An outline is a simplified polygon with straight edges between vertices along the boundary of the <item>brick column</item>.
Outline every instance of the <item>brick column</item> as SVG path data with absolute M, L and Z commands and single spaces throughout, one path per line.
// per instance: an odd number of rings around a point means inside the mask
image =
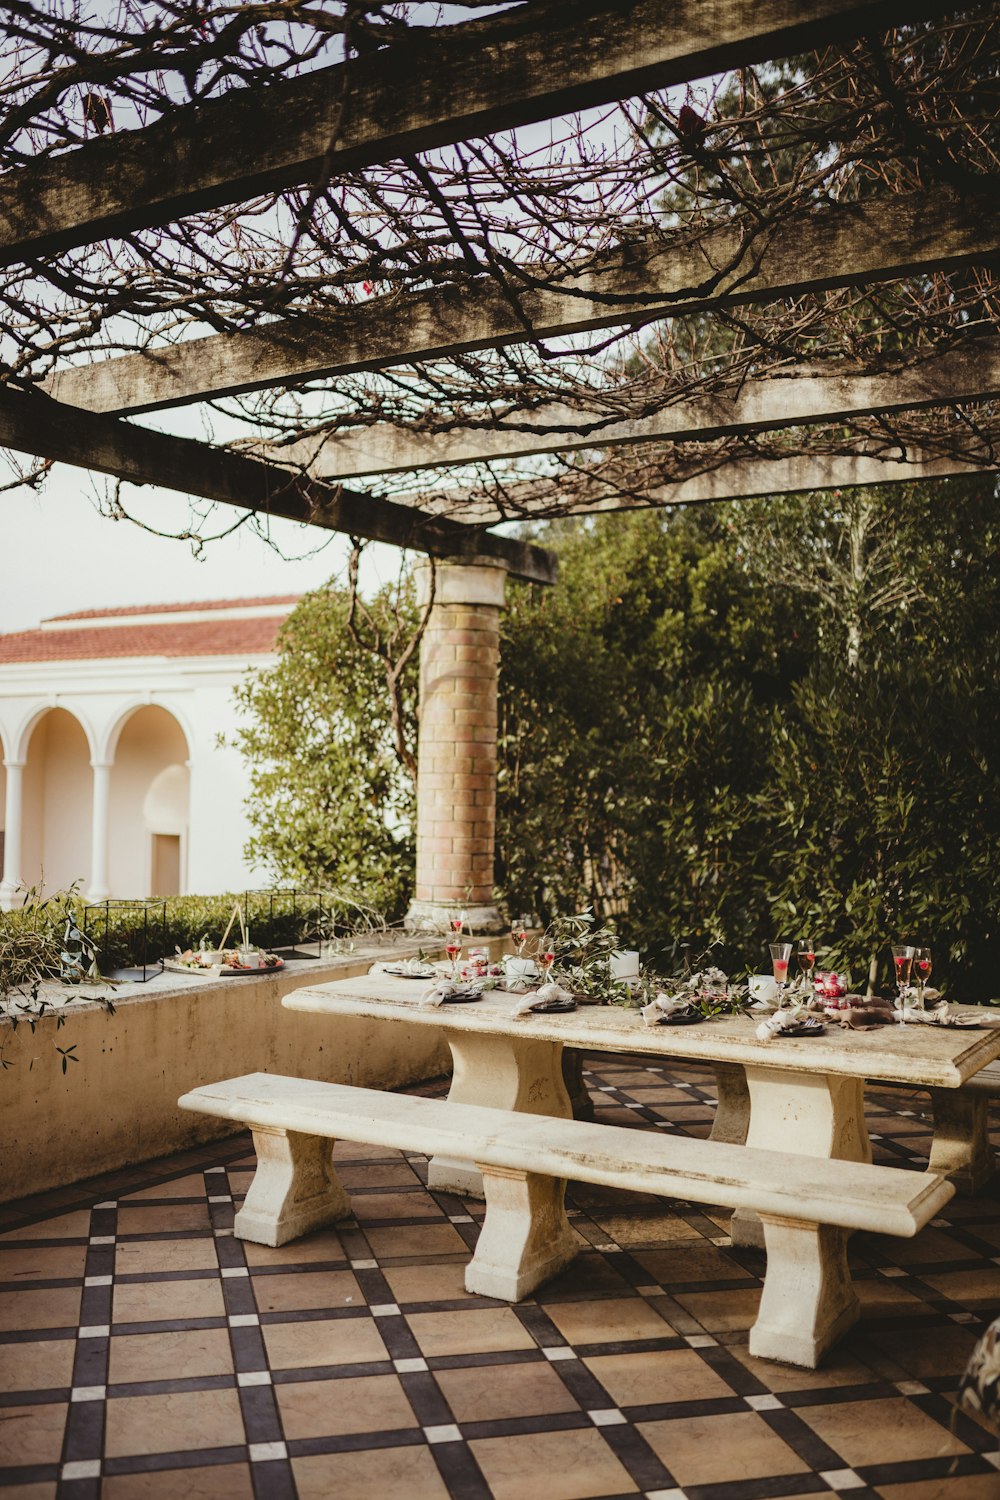
M 497 685 L 499 652 L 499 615 L 504 602 L 505 571 L 490 562 L 438 562 L 434 603 L 421 648 L 417 797 L 416 895 L 405 920 L 408 931 L 443 931 L 451 914 L 465 910 L 472 935 L 503 932 L 505 924 L 492 900 L 496 790 Z M 430 573 L 428 564 L 418 569 L 418 596 L 426 602 Z

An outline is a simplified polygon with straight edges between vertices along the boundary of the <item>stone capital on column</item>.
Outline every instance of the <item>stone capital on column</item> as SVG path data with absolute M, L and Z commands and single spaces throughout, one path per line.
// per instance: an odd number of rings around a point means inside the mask
M 435 592 L 434 597 L 435 605 L 481 605 L 504 608 L 506 569 L 491 559 L 473 559 L 456 560 L 446 559 L 434 563 Z M 429 596 L 432 567 L 430 561 L 423 561 L 416 566 L 414 575 L 416 583 L 418 604 L 422 607 L 426 605 Z

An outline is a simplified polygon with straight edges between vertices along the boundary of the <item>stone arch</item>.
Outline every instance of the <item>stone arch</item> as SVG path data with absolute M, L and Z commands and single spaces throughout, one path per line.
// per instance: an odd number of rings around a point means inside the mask
M 38 710 L 25 726 L 20 737 L 18 759 L 24 762 L 20 877 L 26 886 L 43 886 L 49 892 L 76 884 L 86 890 L 91 868 L 92 778 L 91 766 L 93 739 L 86 721 L 74 711 L 58 703 Z
M 189 808 L 189 737 L 174 709 L 148 702 L 132 707 L 119 717 L 107 739 L 107 760 L 111 763 L 108 808 L 108 883 L 115 897 L 137 897 L 180 894 L 185 890 Z

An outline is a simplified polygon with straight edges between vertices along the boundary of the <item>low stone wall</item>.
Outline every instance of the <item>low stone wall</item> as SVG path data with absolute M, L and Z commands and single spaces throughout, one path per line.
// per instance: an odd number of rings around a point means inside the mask
M 113 994 L 117 1013 L 110 1017 L 101 1006 L 75 1001 L 65 1008 L 66 989 L 53 985 L 51 996 L 60 1009 L 38 1021 L 33 1035 L 23 1022 L 5 1044 L 4 1057 L 14 1065 L 0 1072 L 0 1202 L 69 1184 L 96 1173 L 146 1161 L 233 1131 L 229 1123 L 177 1110 L 177 1097 L 194 1086 L 257 1070 L 377 1087 L 404 1085 L 449 1071 L 450 1051 L 433 1028 L 418 1026 L 403 1030 L 347 1018 L 336 1020 L 288 1011 L 279 1002 L 291 989 L 366 972 L 375 958 L 400 957 L 417 949 L 413 941 L 332 960 L 289 962 L 281 973 L 255 978 L 199 980 L 164 973 L 144 985 L 123 985 Z M 55 1044 L 76 1049 L 64 1075 Z

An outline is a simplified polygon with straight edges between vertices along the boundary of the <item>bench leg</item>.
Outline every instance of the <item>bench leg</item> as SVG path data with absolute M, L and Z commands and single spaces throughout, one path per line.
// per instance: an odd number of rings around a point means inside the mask
M 243 1206 L 234 1218 L 235 1237 L 276 1247 L 348 1215 L 350 1211 L 349 1200 L 335 1173 L 332 1162 L 332 1140 L 274 1128 L 254 1128 L 252 1132 L 258 1164 Z
M 749 1350 L 753 1356 L 815 1369 L 825 1353 L 858 1319 L 861 1307 L 851 1282 L 846 1250 L 849 1231 L 835 1226 L 807 1223 L 761 1213 L 767 1256 L 766 1278 L 757 1320 L 750 1331 Z
M 489 1166 L 481 1168 L 487 1208 L 486 1215 L 474 1256 L 466 1271 L 465 1283 L 467 1291 L 516 1303 L 567 1265 L 577 1254 L 577 1240 L 567 1220 L 564 1207 L 565 1180 Z
M 969 1095 L 958 1089 L 930 1088 L 934 1119 L 934 1132 L 928 1170 L 945 1175 L 962 1193 L 975 1194 L 989 1182 L 996 1169 L 996 1158 L 988 1136 L 988 1099 L 983 1095 Z
M 562 1118 L 572 1118 L 572 1107 L 562 1074 L 562 1044 L 535 1038 L 456 1032 L 447 1033 L 455 1065 L 448 1100 Z M 428 1169 L 428 1186 L 431 1191 L 443 1191 L 465 1196 L 483 1197 L 484 1191 L 480 1169 L 470 1161 L 438 1155 L 431 1158 Z

